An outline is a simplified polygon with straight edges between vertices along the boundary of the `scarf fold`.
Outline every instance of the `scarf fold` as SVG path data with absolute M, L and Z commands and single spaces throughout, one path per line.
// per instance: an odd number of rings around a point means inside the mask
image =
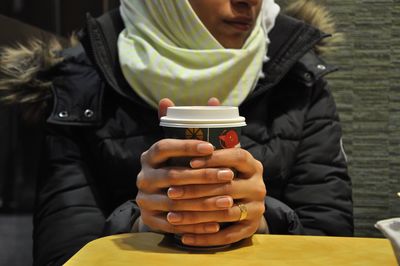
M 157 108 L 159 100 L 163 98 L 170 98 L 177 105 L 206 105 L 209 98 L 217 97 L 223 105 L 239 106 L 254 88 L 262 73 L 262 65 L 265 60 L 269 41 L 267 34 L 273 27 L 280 8 L 273 0 L 264 0 L 260 15 L 252 32 L 241 49 L 226 49 L 216 40 L 199 19 L 187 0 L 121 0 L 120 8 L 125 27 L 118 39 L 118 47 L 120 64 L 125 78 L 135 92 L 153 107 Z

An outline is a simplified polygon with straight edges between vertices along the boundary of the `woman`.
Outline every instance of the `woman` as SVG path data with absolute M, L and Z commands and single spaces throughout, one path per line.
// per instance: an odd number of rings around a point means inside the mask
M 125 232 L 150 231 L 182 234 L 182 243 L 197 246 L 209 246 L 229 244 L 251 236 L 255 233 L 329 235 L 353 235 L 351 184 L 341 143 L 341 130 L 333 98 L 323 76 L 334 70 L 320 59 L 314 51 L 327 35 L 317 29 L 298 20 L 279 14 L 279 7 L 271 0 L 181 0 L 161 1 L 122 0 L 120 9 L 97 20 L 89 17 L 85 28 L 80 34 L 80 45 L 43 57 L 34 57 L 33 62 L 43 70 L 26 72 L 36 91 L 17 90 L 10 79 L 1 84 L 8 92 L 8 101 L 38 101 L 46 98 L 46 134 L 43 167 L 38 183 L 37 207 L 34 221 L 35 261 L 37 265 L 63 263 L 88 242 L 105 235 Z M 180 105 L 237 105 L 247 122 L 240 148 L 214 151 L 211 145 L 202 141 L 165 139 L 157 121 L 173 104 Z M 178 156 L 195 157 L 188 168 L 165 167 L 167 159 Z M 320 15 L 310 2 L 298 2 L 300 11 Z M 6 68 L 10 77 L 19 75 L 18 68 Z M 230 226 L 220 227 L 224 222 L 230 222 Z

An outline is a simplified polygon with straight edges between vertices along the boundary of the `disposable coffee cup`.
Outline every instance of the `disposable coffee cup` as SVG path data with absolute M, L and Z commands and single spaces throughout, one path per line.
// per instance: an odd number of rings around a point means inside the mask
M 238 107 L 224 106 L 185 106 L 183 107 L 169 107 L 167 110 L 167 115 L 161 118 L 160 124 L 164 129 L 166 139 L 167 138 L 182 139 L 195 139 L 209 142 L 217 149 L 222 149 L 240 147 L 241 129 L 246 125 L 245 118 L 239 115 Z
M 179 107 L 168 107 L 166 116 L 161 118 L 160 124 L 163 128 L 166 138 L 181 139 L 195 139 L 205 141 L 211 143 L 217 149 L 223 149 L 236 148 L 240 147 L 240 141 L 242 128 L 246 126 L 245 118 L 239 115 L 238 107 L 226 106 L 183 106 Z M 184 245 L 180 240 L 180 235 L 174 235 L 175 243 L 179 246 L 186 249 L 202 251 L 207 250 L 218 250 L 227 248 L 229 245 L 209 247 L 195 247 Z M 192 158 L 172 158 L 167 164 L 177 166 L 185 166 L 189 167 L 189 163 Z M 226 226 L 223 223 L 221 227 Z

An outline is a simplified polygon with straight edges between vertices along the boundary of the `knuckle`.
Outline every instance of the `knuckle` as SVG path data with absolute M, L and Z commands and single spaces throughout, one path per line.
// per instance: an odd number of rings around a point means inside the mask
M 230 183 L 226 183 L 228 184 L 223 184 L 221 187 L 221 192 L 223 195 L 227 195 L 231 194 L 232 188 L 232 184 Z
M 255 195 L 257 199 L 263 199 L 266 195 L 266 188 L 264 183 L 261 184 L 256 187 L 256 190 L 254 194 Z
M 264 203 L 260 203 L 258 207 L 257 208 L 258 213 L 262 215 L 263 213 L 264 215 L 265 209 L 265 204 Z
M 200 194 L 199 190 L 195 187 L 187 185 L 188 186 L 181 186 L 183 198 L 196 198 Z
M 174 169 L 168 169 L 167 171 L 166 169 L 166 174 L 167 182 L 171 185 L 178 185 L 179 183 L 180 178 L 178 177 L 180 176 L 178 171 Z
M 213 171 L 211 169 L 207 168 L 204 168 L 199 171 L 201 171 L 200 176 L 203 178 L 201 179 L 207 180 L 211 180 L 213 178 L 212 173 Z
M 178 202 L 174 200 L 167 199 L 166 204 L 167 207 L 169 211 L 173 211 L 177 209 Z
M 201 172 L 201 176 L 203 180 L 206 180 L 210 182 L 215 182 L 215 181 L 217 178 L 217 171 L 216 169 L 204 168 L 200 170 Z
M 156 142 L 151 148 L 151 150 L 156 154 L 162 153 L 165 152 L 167 144 L 168 143 L 164 140 L 163 140 Z
M 195 227 L 195 232 L 199 234 L 206 233 L 207 231 L 206 226 L 208 225 L 206 224 L 201 224 L 203 225 L 199 225 Z
M 192 215 L 190 213 L 186 212 L 185 213 L 181 213 L 182 217 L 182 223 L 187 224 L 193 224 L 192 220 L 193 222 Z
M 188 224 L 196 224 L 200 221 L 200 217 L 194 213 L 192 213 L 188 212 L 184 214 L 183 221 Z
M 148 152 L 149 151 L 147 151 L 143 152 L 140 156 L 140 161 L 142 165 L 145 164 Z
M 222 215 L 223 222 L 224 221 L 230 221 L 233 219 L 231 218 L 233 213 L 232 207 L 231 209 L 229 209 L 221 211 Z
M 200 234 L 204 232 L 205 230 L 203 229 L 203 225 L 199 224 L 200 225 L 194 224 L 192 225 L 186 225 L 185 227 L 186 231 L 191 233 Z
M 187 154 L 191 153 L 192 147 L 191 143 L 185 142 L 184 141 L 182 148 L 183 153 Z
M 244 150 L 239 148 L 240 149 L 236 149 L 235 154 L 236 152 L 236 161 L 239 163 L 246 163 L 248 160 L 248 155 L 249 155 L 247 151 Z
M 145 204 L 145 199 L 143 195 L 143 193 L 139 192 L 138 193 L 136 197 L 136 202 L 138 205 L 140 209 L 144 208 Z
M 139 190 L 143 190 L 146 186 L 146 182 L 147 183 L 145 178 L 144 175 L 143 171 L 140 171 L 138 175 L 137 176 L 136 184 Z
M 195 237 L 196 240 L 194 241 L 204 246 L 212 246 L 214 245 L 210 239 L 209 237 L 205 237 L 197 238 Z
M 163 139 L 161 140 L 160 140 L 154 144 L 153 143 L 152 149 L 155 154 L 162 154 L 162 155 L 166 154 L 171 150 L 171 146 L 173 146 L 173 139 Z
M 205 210 L 209 210 L 212 203 L 208 202 L 210 201 L 205 200 L 201 200 L 199 205 L 200 209 Z
M 262 163 L 260 161 L 256 160 L 255 159 L 256 163 L 256 169 L 258 173 L 263 173 L 263 168 L 264 168 Z

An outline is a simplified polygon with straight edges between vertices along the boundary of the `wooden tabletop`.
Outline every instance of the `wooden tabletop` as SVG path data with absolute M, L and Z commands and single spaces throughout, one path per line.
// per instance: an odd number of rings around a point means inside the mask
M 268 265 L 305 265 L 309 266 L 318 265 L 362 265 L 393 266 L 398 265 L 389 241 L 384 239 L 304 236 L 260 235 L 255 235 L 251 238 L 234 245 L 225 250 L 219 251 L 199 252 L 184 250 L 176 247 L 170 237 L 166 237 L 161 234 L 147 233 L 117 235 L 99 239 L 88 244 L 66 263 L 67 266 L 84 265 L 94 265 L 98 266 L 105 265 L 169 265 L 178 266 L 182 265 L 197 266 L 207 266 L 216 265 L 220 266 L 249 265 L 253 266 Z

